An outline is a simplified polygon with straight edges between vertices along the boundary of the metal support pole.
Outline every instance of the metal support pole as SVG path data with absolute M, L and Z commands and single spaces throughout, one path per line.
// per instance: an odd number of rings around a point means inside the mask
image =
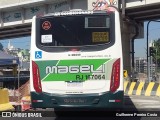
M 132 68 L 136 67 L 134 65 L 134 52 L 135 54 L 134 49 L 134 39 L 136 38 L 133 38 L 132 41 Z
M 132 48 L 132 70 L 131 68 L 132 76 L 132 81 L 134 81 L 134 70 L 135 72 L 134 67 L 135 69 L 134 62 L 134 52 L 135 54 L 134 49 L 134 41 L 135 37 L 133 37 L 131 42 Z
M 18 77 L 17 75 L 18 79 L 18 102 L 17 111 L 21 111 L 20 98 L 20 93 L 19 89 L 20 85 L 20 67 L 18 63 L 18 75 L 17 73 Z
M 125 11 L 126 5 L 125 0 L 122 0 L 122 17 L 125 18 Z
M 134 36 L 132 37 L 131 42 L 132 46 L 131 44 L 132 48 L 132 53 L 131 51 L 132 55 L 132 66 L 131 70 L 132 74 L 132 79 L 133 81 L 134 73 L 135 69 L 134 71 L 135 67 L 134 60 L 134 52 L 135 54 L 134 49 L 134 41 L 139 34 L 139 30 L 138 26 L 134 21 L 135 30 L 136 32 Z
M 156 78 L 157 76 L 157 71 L 158 73 L 157 68 L 157 47 L 156 50 L 156 67 L 155 65 L 156 69 L 155 67 Z
M 150 76 L 152 81 L 153 77 L 153 65 L 152 67 L 153 61 L 152 63 L 153 57 L 151 55 L 150 60 Z
M 150 68 L 149 55 L 149 45 L 148 40 L 149 42 L 148 37 L 148 33 L 149 23 L 151 22 L 150 20 L 147 24 L 147 72 L 148 82 L 150 82 Z

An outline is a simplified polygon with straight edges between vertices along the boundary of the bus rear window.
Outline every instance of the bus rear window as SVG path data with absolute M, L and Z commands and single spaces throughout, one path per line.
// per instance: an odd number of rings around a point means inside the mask
M 92 45 L 105 44 L 110 42 L 110 20 L 109 16 L 99 16 L 93 15 L 95 16 L 57 16 L 45 18 L 41 18 L 39 24 L 40 22 L 40 34 L 38 34 L 40 39 L 39 41 L 41 45 L 46 46 L 81 46 Z

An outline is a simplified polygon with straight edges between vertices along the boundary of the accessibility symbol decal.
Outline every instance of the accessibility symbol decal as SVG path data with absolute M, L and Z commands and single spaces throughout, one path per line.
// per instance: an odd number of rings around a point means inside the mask
M 35 51 L 35 59 L 41 59 L 42 57 L 42 51 Z

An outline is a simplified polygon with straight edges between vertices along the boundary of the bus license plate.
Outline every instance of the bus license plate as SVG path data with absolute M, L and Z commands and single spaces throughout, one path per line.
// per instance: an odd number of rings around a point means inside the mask
M 81 82 L 67 82 L 67 87 L 83 87 L 83 83 Z

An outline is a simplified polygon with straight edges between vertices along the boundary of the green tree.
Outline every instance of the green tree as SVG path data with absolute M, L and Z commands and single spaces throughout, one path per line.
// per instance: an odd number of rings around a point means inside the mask
M 0 50 L 3 51 L 4 50 L 3 47 L 2 43 L 0 43 Z
M 158 66 L 160 66 L 160 38 L 156 40 L 154 40 L 153 44 L 154 42 L 154 48 L 155 54 L 154 52 L 153 59 L 154 63 L 157 63 Z

